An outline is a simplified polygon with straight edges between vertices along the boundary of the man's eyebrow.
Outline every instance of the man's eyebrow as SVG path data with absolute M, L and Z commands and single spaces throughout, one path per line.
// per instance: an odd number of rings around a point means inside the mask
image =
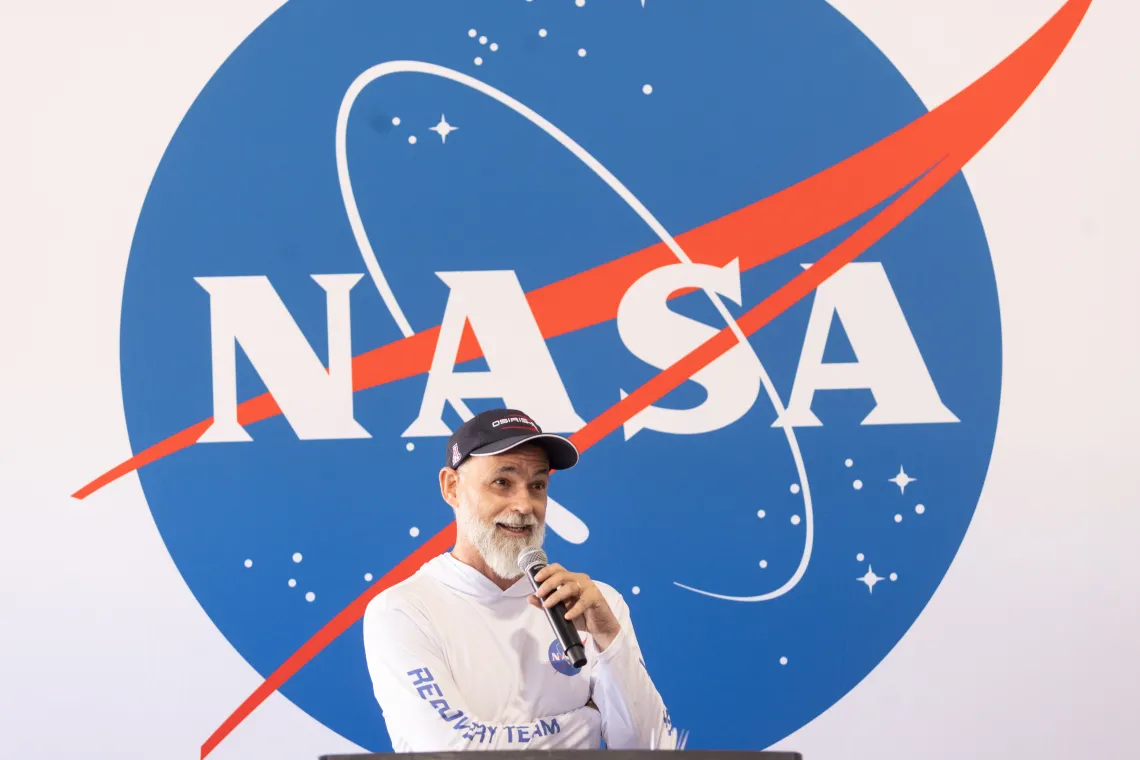
M 521 473 L 521 472 L 518 466 L 513 464 L 504 464 L 496 469 L 493 474 L 512 473 Z M 535 474 L 538 475 L 549 475 L 551 471 L 551 467 L 547 466 L 538 469 Z

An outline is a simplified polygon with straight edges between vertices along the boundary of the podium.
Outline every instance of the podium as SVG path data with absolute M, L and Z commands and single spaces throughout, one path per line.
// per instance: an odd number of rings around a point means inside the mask
M 477 756 L 483 760 L 660 760 L 662 754 L 667 754 L 671 750 L 511 750 L 479 751 Z M 801 753 L 787 752 L 721 750 L 682 750 L 691 760 L 803 760 Z M 455 751 L 449 752 L 355 754 L 323 755 L 318 760 L 472 760 L 472 752 Z

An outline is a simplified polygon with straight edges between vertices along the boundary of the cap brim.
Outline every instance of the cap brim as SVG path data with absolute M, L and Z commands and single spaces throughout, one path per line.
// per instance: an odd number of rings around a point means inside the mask
M 564 437 L 549 433 L 531 433 L 503 439 L 471 451 L 469 456 L 490 456 L 504 453 L 523 444 L 532 443 L 541 447 L 546 451 L 552 470 L 566 470 L 576 465 L 579 459 L 579 452 L 572 442 Z

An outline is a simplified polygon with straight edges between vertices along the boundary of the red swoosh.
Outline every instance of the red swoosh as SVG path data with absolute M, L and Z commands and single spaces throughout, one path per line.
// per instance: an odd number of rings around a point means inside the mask
M 1083 19 L 1092 0 L 1069 0 L 1038 32 L 984 76 L 933 111 L 849 159 L 764 200 L 683 234 L 677 239 L 695 261 L 721 265 L 739 256 L 743 271 L 826 233 L 909 185 L 908 189 L 830 252 L 737 320 L 744 335 L 751 335 L 810 292 L 896 226 L 960 171 L 1021 106 L 1055 63 Z M 528 299 L 545 337 L 551 337 L 613 318 L 622 292 L 641 275 L 675 259 L 659 244 L 529 293 Z M 397 565 L 321 629 L 267 678 L 201 746 L 203 759 L 266 698 L 330 642 L 361 618 L 369 601 L 454 543 L 454 522 Z M 571 439 L 584 451 L 737 344 L 734 334 L 726 328 L 579 430 Z M 356 357 L 353 364 L 357 390 L 423 372 L 429 367 L 438 327 Z M 209 424 L 207 420 L 137 455 L 75 494 L 80 499 L 124 473 L 194 442 Z M 280 412 L 267 393 L 242 404 L 238 419 L 245 425 Z M 479 356 L 478 345 L 469 340 L 460 354 L 461 361 Z M 591 293 L 593 304 L 579 298 L 584 292 Z

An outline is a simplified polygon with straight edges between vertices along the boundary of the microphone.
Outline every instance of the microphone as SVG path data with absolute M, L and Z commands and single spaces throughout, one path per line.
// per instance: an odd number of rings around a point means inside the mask
M 551 607 L 543 610 L 567 658 L 574 668 L 581 668 L 587 664 L 585 650 L 578 632 L 573 622 L 565 619 L 567 609 L 561 601 Z M 536 592 L 540 584 L 535 581 L 535 576 L 540 570 L 548 565 L 547 555 L 541 548 L 530 548 L 520 553 L 517 562 L 518 566 L 529 579 Z

